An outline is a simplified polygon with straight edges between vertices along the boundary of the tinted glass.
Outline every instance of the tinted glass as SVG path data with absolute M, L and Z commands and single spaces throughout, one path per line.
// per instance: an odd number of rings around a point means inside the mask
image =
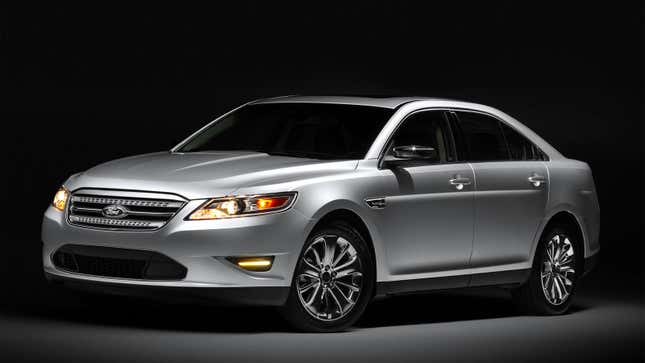
M 507 142 L 512 160 L 542 160 L 541 155 L 533 143 L 509 126 L 502 123 L 502 129 Z
M 468 159 L 474 161 L 486 161 L 509 160 L 509 153 L 503 136 L 501 130 L 499 120 L 482 114 L 470 112 L 457 112 L 459 118 L 459 122 L 469 153 Z
M 278 155 L 330 159 L 357 159 L 363 157 L 382 128 L 393 113 L 391 109 L 362 106 L 329 104 L 277 103 L 246 106 L 217 122 L 194 138 L 178 151 L 183 152 L 226 150 L 234 150 L 255 151 Z
M 398 129 L 392 139 L 389 152 L 390 156 L 393 148 L 397 146 L 425 146 L 432 147 L 437 151 L 440 162 L 452 161 L 449 144 L 450 140 L 446 129 L 447 124 L 443 111 L 430 111 L 416 113 L 408 117 Z

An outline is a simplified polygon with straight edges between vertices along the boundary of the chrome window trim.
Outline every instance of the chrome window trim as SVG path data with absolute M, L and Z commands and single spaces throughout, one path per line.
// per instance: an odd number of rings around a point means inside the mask
M 400 105 L 373 142 L 363 160 L 378 160 L 383 147 L 386 147 L 386 142 L 399 123 L 410 113 L 422 109 L 441 109 L 453 111 L 462 111 L 480 112 L 502 120 L 505 124 L 517 131 L 532 142 L 545 156 L 545 161 L 562 160 L 567 158 L 539 135 L 516 119 L 500 110 L 484 105 L 470 102 L 442 99 L 426 99 L 424 100 L 416 100 Z
M 541 154 L 545 156 L 546 160 L 513 160 L 511 159 L 505 160 L 471 161 L 469 157 L 465 162 L 472 163 L 499 162 L 507 162 L 512 161 L 516 162 L 537 161 L 542 161 L 546 162 L 550 161 L 549 155 L 542 150 L 536 143 L 515 127 L 506 121 L 496 115 L 484 111 L 465 108 L 460 108 L 457 107 L 449 109 L 450 112 L 454 112 L 457 123 L 459 125 L 459 116 L 456 112 L 465 112 L 481 114 L 495 119 L 499 122 L 502 123 L 518 133 L 533 145 Z M 500 125 L 500 132 L 505 141 L 506 146 L 509 153 L 509 158 L 511 157 L 510 152 L 508 141 L 507 142 L 506 137 Z M 468 156 L 470 157 L 470 152 L 468 152 Z

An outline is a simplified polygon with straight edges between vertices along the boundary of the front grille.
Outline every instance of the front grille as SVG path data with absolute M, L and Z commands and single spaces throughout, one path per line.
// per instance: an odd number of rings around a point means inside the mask
M 182 201 L 158 199 L 105 196 L 82 194 L 73 194 L 70 199 L 68 218 L 70 224 L 86 227 L 104 229 L 131 230 L 153 230 L 163 227 L 186 203 Z
M 57 268 L 71 272 L 107 277 L 152 280 L 180 280 L 185 278 L 187 270 L 184 266 L 166 256 L 156 252 L 92 246 L 72 245 L 65 245 L 56 251 L 52 257 L 52 261 Z

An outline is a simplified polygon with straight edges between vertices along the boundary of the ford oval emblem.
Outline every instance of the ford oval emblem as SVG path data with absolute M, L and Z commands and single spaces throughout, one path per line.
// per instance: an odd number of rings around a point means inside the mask
M 125 207 L 118 205 L 108 205 L 102 209 L 102 212 L 103 216 L 110 218 L 122 218 L 128 215 L 127 210 Z

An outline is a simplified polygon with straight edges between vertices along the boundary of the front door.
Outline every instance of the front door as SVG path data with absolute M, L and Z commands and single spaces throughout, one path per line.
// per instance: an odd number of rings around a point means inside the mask
M 395 133 L 388 146 L 381 169 L 382 177 L 385 183 L 385 206 L 379 216 L 379 227 L 385 248 L 385 257 L 391 274 L 407 279 L 438 277 L 445 275 L 464 275 L 462 286 L 467 283 L 468 265 L 473 243 L 473 203 L 474 177 L 472 169 L 468 163 L 456 162 L 453 139 L 444 111 L 434 110 L 417 112 L 407 117 Z M 396 160 L 393 153 L 394 146 L 413 146 L 433 147 L 437 151 L 436 159 L 419 161 Z

